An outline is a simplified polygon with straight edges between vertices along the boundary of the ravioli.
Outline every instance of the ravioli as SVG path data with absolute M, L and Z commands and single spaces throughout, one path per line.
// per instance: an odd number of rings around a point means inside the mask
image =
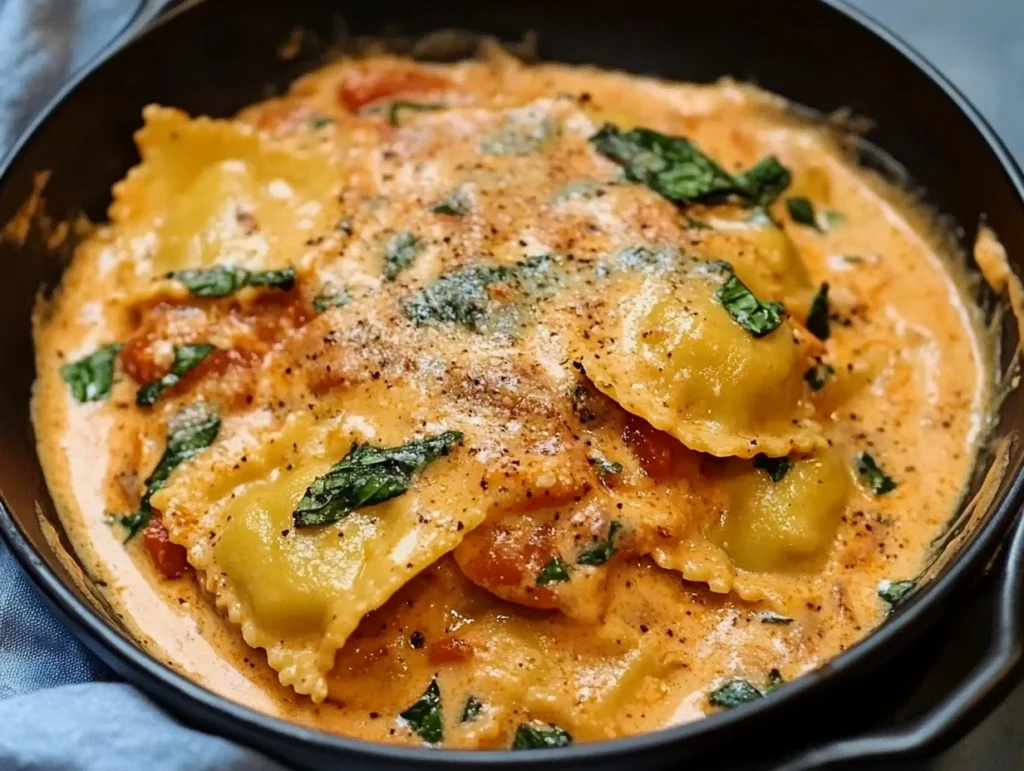
M 806 397 L 803 375 L 807 366 L 787 322 L 763 338 L 755 338 L 736 322 L 716 298 L 718 269 L 697 263 L 671 281 L 655 275 L 629 275 L 618 278 L 601 297 L 589 301 L 584 317 L 587 334 L 581 334 L 577 358 L 596 387 L 629 410 L 676 437 L 688 448 L 718 456 L 752 457 L 760 452 L 777 457 L 793 451 L 808 451 L 825 443 Z

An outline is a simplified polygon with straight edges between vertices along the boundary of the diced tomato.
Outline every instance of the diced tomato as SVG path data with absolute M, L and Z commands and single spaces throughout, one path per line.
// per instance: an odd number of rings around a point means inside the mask
M 625 442 L 632 450 L 644 471 L 656 481 L 666 481 L 676 474 L 678 463 L 688 459 L 693 453 L 686 448 L 676 439 L 666 432 L 656 429 L 640 417 L 630 414 L 626 419 L 622 435 Z
M 187 561 L 186 550 L 181 546 L 170 541 L 168 534 L 159 516 L 155 515 L 143 532 L 143 542 L 145 547 L 154 563 L 164 577 L 169 579 L 178 577 L 189 567 Z
M 353 69 L 345 72 L 341 83 L 338 88 L 338 99 L 348 110 L 355 111 L 371 103 L 400 95 L 407 96 L 446 88 L 449 84 L 447 79 L 420 69 L 391 69 L 367 71 L 358 69 Z
M 465 640 L 457 637 L 445 637 L 429 645 L 428 652 L 428 658 L 431 663 L 436 664 L 459 663 L 467 661 L 473 657 L 475 653 L 473 646 Z

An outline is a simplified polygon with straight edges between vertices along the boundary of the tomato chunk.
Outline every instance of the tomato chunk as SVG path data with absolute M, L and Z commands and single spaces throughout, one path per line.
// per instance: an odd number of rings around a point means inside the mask
M 159 516 L 154 516 L 143 532 L 143 543 L 155 565 L 164 577 L 169 579 L 179 577 L 189 566 L 187 560 L 186 550 L 181 546 L 170 541 L 168 534 Z
M 645 420 L 635 415 L 629 414 L 622 431 L 623 440 L 632 450 L 643 470 L 656 481 L 666 481 L 676 476 L 678 464 L 691 460 L 694 453 L 681 444 L 677 439 L 668 433 L 655 428 Z
M 355 69 L 346 72 L 338 89 L 338 97 L 340 102 L 352 112 L 373 102 L 401 95 L 407 96 L 446 88 L 450 84 L 446 78 L 420 69 L 394 69 L 367 71 Z

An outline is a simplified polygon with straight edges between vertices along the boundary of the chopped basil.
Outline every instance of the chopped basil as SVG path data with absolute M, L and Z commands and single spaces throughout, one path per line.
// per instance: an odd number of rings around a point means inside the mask
M 532 723 L 524 723 L 519 726 L 515 734 L 511 747 L 513 749 L 538 749 L 568 747 L 574 742 L 570 734 L 557 726 Z
M 829 286 L 827 282 L 823 282 L 812 299 L 806 322 L 807 329 L 819 339 L 824 341 L 830 337 L 830 324 L 829 320 L 830 310 L 828 298 Z
M 167 277 L 181 282 L 194 296 L 208 298 L 219 298 L 229 296 L 243 287 L 270 287 L 286 290 L 292 289 L 297 281 L 294 269 L 290 267 L 281 270 L 265 271 L 250 271 L 241 267 L 219 265 L 208 269 L 174 271 L 167 274 Z
M 709 694 L 709 703 L 713 706 L 725 709 L 730 709 L 759 699 L 770 694 L 786 683 L 778 669 L 774 668 L 768 674 L 766 686 L 761 691 L 745 679 L 735 679 L 726 684 Z M 791 620 L 787 619 L 783 623 L 787 623 Z
M 616 553 L 617 549 L 615 544 L 616 536 L 623 526 L 619 520 L 612 520 L 610 524 L 607 539 L 597 543 L 580 553 L 577 559 L 577 564 L 595 566 L 603 565 Z
M 744 193 L 747 203 L 754 206 L 765 207 L 772 203 L 790 183 L 791 177 L 789 170 L 781 164 L 775 156 L 768 156 L 749 169 L 736 177 L 737 185 Z
M 857 255 L 842 255 L 841 257 L 843 261 L 849 264 L 862 264 L 868 261 L 863 256 Z
M 789 215 L 794 222 L 820 230 L 817 220 L 813 205 L 809 199 L 801 196 L 802 197 L 791 197 L 786 199 L 786 205 Z
M 73 397 L 79 403 L 103 400 L 108 396 L 114 381 L 114 374 L 117 355 L 121 349 L 121 343 L 110 343 L 100 347 L 92 353 L 61 367 L 61 376 L 69 387 Z
M 472 695 L 468 697 L 461 715 L 460 723 L 472 722 L 479 716 L 485 706 L 481 700 Z
M 713 706 L 725 709 L 730 709 L 762 698 L 763 694 L 746 680 L 740 679 L 735 679 L 712 692 L 709 696 L 709 703 Z
M 804 375 L 804 379 L 814 391 L 821 390 L 825 385 L 830 377 L 834 374 L 834 370 L 832 366 L 823 362 L 817 362 L 808 369 Z
M 152 496 L 164 486 L 171 473 L 183 462 L 196 455 L 211 444 L 219 433 L 221 422 L 217 413 L 200 401 L 185 408 L 172 417 L 168 424 L 168 435 L 165 450 L 153 471 L 144 483 L 145 491 L 137 511 L 130 515 L 120 517 L 118 521 L 127 531 L 125 541 L 130 540 L 149 523 L 153 510 L 150 503 Z
M 420 698 L 411 706 L 399 715 L 418 736 L 426 742 L 432 744 L 439 744 L 443 738 L 443 731 L 441 693 L 435 677 Z
M 845 214 L 840 211 L 831 209 L 823 212 L 822 216 L 824 223 L 824 232 L 830 232 L 844 224 L 846 220 Z
M 461 189 L 455 189 L 429 208 L 432 213 L 460 216 L 465 215 L 469 210 L 469 202 L 466 198 Z
M 400 126 L 400 111 L 405 110 L 419 112 L 439 111 L 447 108 L 448 104 L 437 102 L 421 102 L 405 100 L 395 100 L 372 105 L 362 112 L 378 115 L 383 115 L 391 126 Z
M 713 229 L 712 226 L 705 221 L 688 215 L 685 219 L 685 227 L 693 229 L 701 229 L 706 230 Z
M 318 116 L 308 120 L 308 125 L 311 129 L 316 130 L 323 128 L 334 123 L 333 118 L 326 116 Z
M 423 470 L 433 460 L 449 454 L 454 446 L 463 438 L 463 434 L 456 431 L 448 431 L 392 448 L 385 448 L 355 444 L 341 461 L 335 463 L 327 473 L 315 479 L 306 491 L 293 514 L 293 522 L 297 528 L 311 527 L 340 521 L 356 508 L 374 505 L 388 500 L 406 492 L 414 476 Z
M 557 124 L 548 116 L 538 116 L 527 108 L 507 116 L 498 130 L 482 139 L 480 143 L 480 151 L 490 155 L 519 157 L 533 154 L 541 150 L 557 132 Z
M 747 171 L 737 176 L 730 174 L 686 138 L 668 136 L 643 127 L 624 131 L 607 122 L 590 140 L 598 152 L 619 164 L 629 180 L 642 183 L 668 199 L 682 203 L 704 200 L 714 201 L 732 195 L 737 196 L 749 206 L 767 206 L 790 182 L 790 173 L 773 157 L 766 158 Z
M 742 281 L 733 274 L 716 292 L 716 297 L 734 319 L 740 325 L 756 338 L 762 338 L 781 326 L 784 309 L 783 304 L 773 301 L 762 301 L 755 297 Z
M 894 607 L 903 601 L 906 597 L 916 586 L 916 580 L 909 580 L 893 581 L 884 580 L 879 585 L 877 593 L 880 598 Z
M 177 384 L 183 376 L 200 364 L 207 356 L 215 350 L 215 346 L 208 343 L 175 345 L 173 350 L 174 358 L 169 372 L 160 378 L 141 387 L 136 393 L 136 403 L 140 406 L 152 406 L 165 390 Z
M 553 270 L 555 263 L 549 256 L 533 256 L 515 265 L 480 265 L 461 269 L 445 275 L 415 293 L 405 305 L 405 314 L 418 325 L 442 323 L 454 323 L 463 325 L 475 332 L 482 332 L 494 325 L 495 318 L 501 316 L 502 305 L 493 299 L 487 288 L 496 283 L 506 283 L 525 293 L 539 293 L 558 283 L 558 276 Z
M 391 237 L 385 245 L 384 256 L 384 275 L 387 280 L 394 280 L 399 273 L 411 264 L 419 251 L 420 241 L 414 234 L 407 232 L 398 232 Z
M 877 496 L 883 495 L 895 489 L 897 485 L 892 478 L 884 473 L 870 454 L 866 452 L 861 452 L 855 458 L 855 469 L 862 483 Z
M 789 472 L 793 466 L 793 462 L 786 457 L 774 458 L 768 456 L 760 452 L 754 459 L 754 467 L 766 471 L 773 483 L 779 483 Z
M 313 304 L 314 310 L 318 313 L 322 313 L 332 308 L 341 307 L 349 304 L 352 299 L 347 290 L 343 288 L 335 289 L 332 284 L 326 283 L 314 299 Z
M 539 587 L 555 583 L 561 583 L 568 582 L 570 578 L 567 566 L 560 556 L 555 556 L 545 565 L 537 575 L 536 583 Z
M 614 475 L 619 474 L 623 471 L 623 467 L 621 463 L 609 460 L 602 457 L 592 457 L 587 459 L 589 463 L 600 476 Z
M 779 625 L 788 625 L 792 623 L 793 619 L 771 611 L 766 611 L 759 614 L 758 615 L 760 622 L 764 624 Z

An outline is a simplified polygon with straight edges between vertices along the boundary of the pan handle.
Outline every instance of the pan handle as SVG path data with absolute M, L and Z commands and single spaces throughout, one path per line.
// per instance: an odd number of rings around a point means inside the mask
M 952 695 L 908 725 L 888 731 L 881 731 L 808 749 L 790 757 L 774 767 L 775 771 L 807 771 L 844 766 L 855 763 L 860 767 L 876 762 L 928 757 L 941 752 L 950 742 L 950 738 L 964 735 L 990 710 L 1001 701 L 1017 681 L 1024 663 L 1024 648 L 1020 639 L 1024 631 L 1024 520 L 1019 520 L 1000 564 L 989 649 Z

